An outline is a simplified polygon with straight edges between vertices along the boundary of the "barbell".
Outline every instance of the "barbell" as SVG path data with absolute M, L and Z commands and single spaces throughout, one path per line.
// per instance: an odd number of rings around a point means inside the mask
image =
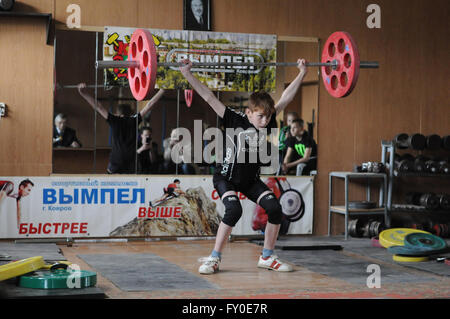
M 324 85 L 331 96 L 338 98 L 348 96 L 352 91 L 356 85 L 359 75 L 360 68 L 379 68 L 378 62 L 360 61 L 358 50 L 355 42 L 349 33 L 341 31 L 333 33 L 327 40 L 324 46 L 321 57 L 321 62 L 307 62 L 305 66 L 312 67 L 322 67 L 321 72 Z M 176 62 L 163 62 L 157 63 L 157 53 L 152 35 L 149 30 L 141 29 L 136 29 L 133 33 L 129 44 L 128 61 L 96 61 L 95 67 L 103 69 L 107 68 L 128 68 L 128 74 L 129 86 L 135 99 L 139 101 L 150 98 L 156 82 L 156 75 L 157 67 L 181 67 L 184 63 Z M 231 67 L 257 67 L 278 66 L 282 67 L 297 66 L 298 62 L 264 62 L 248 63 L 234 62 L 230 63 L 210 62 L 193 62 L 191 67 L 218 67 L 222 68 Z

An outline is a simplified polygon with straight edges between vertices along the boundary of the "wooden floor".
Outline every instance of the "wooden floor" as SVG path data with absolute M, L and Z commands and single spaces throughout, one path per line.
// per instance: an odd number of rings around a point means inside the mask
M 294 264 L 295 271 L 290 273 L 280 273 L 257 268 L 256 266 L 262 247 L 246 241 L 228 243 L 223 253 L 220 273 L 212 275 L 198 275 L 198 257 L 208 256 L 213 246 L 213 240 L 200 240 L 196 241 L 169 241 L 149 242 L 145 241 L 102 243 L 76 243 L 71 247 L 60 245 L 63 254 L 71 262 L 79 265 L 81 269 L 96 271 L 76 255 L 97 254 L 141 254 L 150 253 L 155 254 L 168 261 L 195 275 L 207 280 L 219 288 L 204 290 L 180 290 L 176 289 L 152 291 L 124 291 L 120 289 L 100 273 L 97 273 L 98 279 L 97 287 L 103 290 L 109 298 L 132 299 L 151 298 L 180 298 L 184 299 L 207 298 L 258 298 L 262 299 L 293 298 L 450 298 L 450 277 L 426 273 L 427 277 L 432 277 L 431 282 L 382 284 L 381 288 L 369 288 L 365 285 L 354 284 L 328 276 L 323 275 Z M 407 271 L 419 277 L 424 275 L 423 271 L 408 269 Z M 367 260 L 367 257 L 351 255 L 352 257 Z M 351 254 L 343 250 L 342 254 Z M 404 266 L 399 265 L 399 270 Z

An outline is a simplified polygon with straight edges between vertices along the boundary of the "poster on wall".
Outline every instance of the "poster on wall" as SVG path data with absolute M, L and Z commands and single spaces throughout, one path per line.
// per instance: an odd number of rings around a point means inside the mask
M 160 176 L 142 177 L 138 176 L 74 177 L 18 177 L 0 177 L 0 238 L 56 238 L 115 237 L 214 236 L 224 214 L 224 207 L 212 183 L 212 176 Z M 311 234 L 313 222 L 313 177 L 263 177 L 262 179 L 279 199 L 283 209 L 282 231 L 286 234 Z M 262 208 L 238 193 L 244 211 L 242 217 L 233 230 L 232 235 L 253 235 L 263 233 L 267 220 L 267 216 Z
M 158 62 L 179 62 L 184 59 L 189 59 L 193 62 L 220 63 L 245 63 L 276 62 L 276 51 L 277 39 L 276 35 L 251 34 L 201 31 L 175 30 L 147 29 L 152 33 L 156 48 Z M 191 69 L 194 75 L 214 91 L 234 91 L 251 92 L 263 89 L 268 92 L 275 92 L 276 67 L 248 66 L 230 66 L 224 67 L 211 66 L 207 67 L 195 67 Z M 135 28 L 106 26 L 104 31 L 103 48 L 103 61 L 114 60 L 123 61 L 128 59 L 128 47 Z M 156 87 L 167 89 L 188 89 L 189 85 L 180 72 L 178 67 L 158 67 L 157 74 Z M 119 85 L 128 87 L 127 69 L 104 69 L 104 86 L 110 86 Z

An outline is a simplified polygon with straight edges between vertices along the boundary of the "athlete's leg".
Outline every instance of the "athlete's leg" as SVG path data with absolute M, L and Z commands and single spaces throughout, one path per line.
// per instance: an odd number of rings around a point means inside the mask
M 264 208 L 269 216 L 269 218 L 265 228 L 264 249 L 273 251 L 275 246 L 276 241 L 278 236 L 281 224 L 281 215 L 282 213 L 281 206 L 275 196 L 271 191 L 264 191 L 260 196 L 257 201 L 258 205 Z

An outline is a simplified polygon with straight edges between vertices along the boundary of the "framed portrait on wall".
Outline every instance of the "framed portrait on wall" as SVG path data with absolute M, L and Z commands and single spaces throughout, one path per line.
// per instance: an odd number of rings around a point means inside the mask
M 211 0 L 183 0 L 183 30 L 190 30 L 211 31 Z

